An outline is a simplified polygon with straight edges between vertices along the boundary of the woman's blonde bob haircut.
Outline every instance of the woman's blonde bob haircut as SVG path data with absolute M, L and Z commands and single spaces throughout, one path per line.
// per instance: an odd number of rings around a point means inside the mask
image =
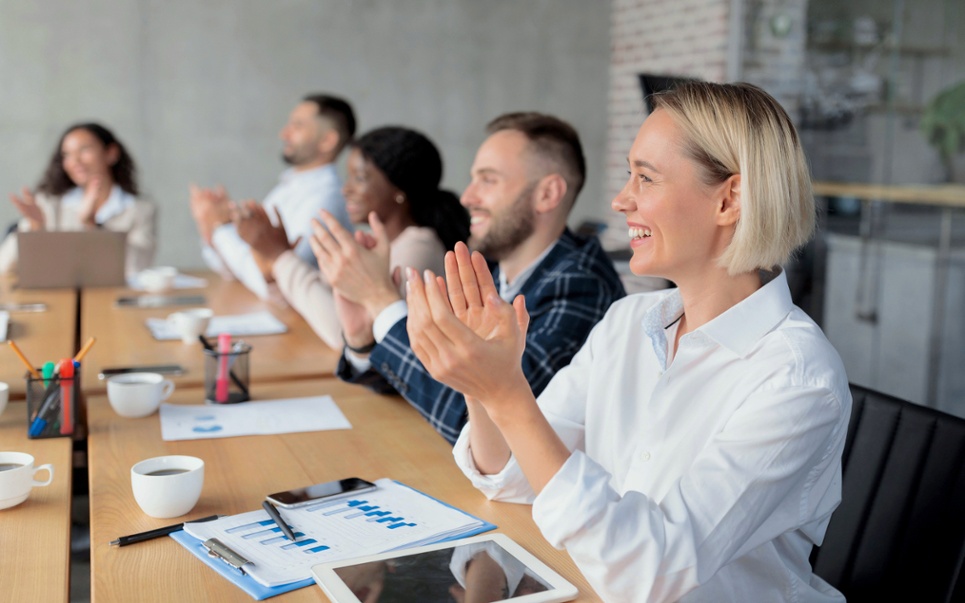
M 746 83 L 726 84 L 694 82 L 682 85 L 653 97 L 655 109 L 667 111 L 684 134 L 683 150 L 701 168 L 705 185 L 717 185 L 736 173 L 741 175 L 740 196 L 740 213 L 733 238 L 717 262 L 732 275 L 760 269 L 771 270 L 787 262 L 795 250 L 807 242 L 813 233 L 815 221 L 815 209 L 808 168 L 795 128 L 784 110 L 776 100 L 758 87 Z

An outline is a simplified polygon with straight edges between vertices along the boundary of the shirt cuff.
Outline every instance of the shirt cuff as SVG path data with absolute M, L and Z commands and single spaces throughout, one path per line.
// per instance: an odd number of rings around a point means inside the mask
M 482 492 L 489 500 L 497 499 L 501 501 L 527 504 L 532 502 L 533 494 L 514 456 L 511 456 L 507 463 L 500 472 L 490 475 L 484 475 L 479 471 L 474 462 L 469 442 L 470 422 L 463 427 L 453 449 L 453 454 L 456 464 L 476 488 Z
M 373 334 L 376 342 L 381 343 L 387 335 L 390 329 L 398 322 L 407 316 L 407 305 L 405 300 L 399 300 L 384 308 L 378 315 L 373 324 Z
M 354 353 L 345 346 L 343 353 L 346 360 L 352 367 L 356 373 L 361 374 L 370 370 L 372 365 L 368 356 L 363 357 Z

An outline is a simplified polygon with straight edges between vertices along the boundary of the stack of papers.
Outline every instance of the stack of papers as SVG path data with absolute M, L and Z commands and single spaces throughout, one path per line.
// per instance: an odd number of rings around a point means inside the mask
M 214 316 L 211 320 L 204 336 L 213 338 L 222 333 L 228 333 L 234 336 L 249 336 L 281 334 L 287 332 L 287 327 L 268 310 L 248 314 L 221 316 Z M 147 318 L 146 324 L 155 340 L 178 340 L 180 336 L 172 323 L 165 318 Z
M 282 516 L 295 532 L 296 542 L 288 541 L 264 510 L 254 511 L 203 523 L 185 524 L 184 533 L 174 533 L 175 539 L 224 575 L 259 599 L 312 583 L 311 567 L 318 564 L 461 538 L 493 529 L 494 525 L 474 517 L 409 487 L 389 479 L 379 479 L 376 490 L 337 498 L 292 509 L 280 509 Z M 222 561 L 206 557 L 199 542 L 215 537 L 233 551 L 251 562 L 243 567 L 247 576 L 234 571 Z M 262 586 L 250 590 L 245 584 L 249 577 Z

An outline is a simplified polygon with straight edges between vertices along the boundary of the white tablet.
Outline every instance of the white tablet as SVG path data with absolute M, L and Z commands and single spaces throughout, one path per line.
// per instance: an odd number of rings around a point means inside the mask
M 511 601 L 515 603 L 552 603 L 570 601 L 577 597 L 579 590 L 504 534 L 488 534 L 476 537 L 312 566 L 312 572 L 316 582 L 334 603 L 372 603 L 377 601 L 396 603 L 438 603 L 469 600 L 490 601 Z

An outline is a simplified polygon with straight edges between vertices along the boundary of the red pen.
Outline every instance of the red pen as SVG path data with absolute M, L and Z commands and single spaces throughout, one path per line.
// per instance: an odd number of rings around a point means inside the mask
M 219 365 L 216 380 L 216 387 L 215 398 L 216 402 L 223 403 L 228 402 L 229 396 L 229 374 L 228 361 L 231 350 L 231 335 L 228 333 L 221 333 L 218 337 Z
M 58 366 L 58 371 L 60 379 L 61 390 L 62 417 L 60 431 L 61 435 L 70 435 L 73 431 L 71 422 L 73 381 L 75 374 L 73 360 L 69 358 L 59 361 Z

